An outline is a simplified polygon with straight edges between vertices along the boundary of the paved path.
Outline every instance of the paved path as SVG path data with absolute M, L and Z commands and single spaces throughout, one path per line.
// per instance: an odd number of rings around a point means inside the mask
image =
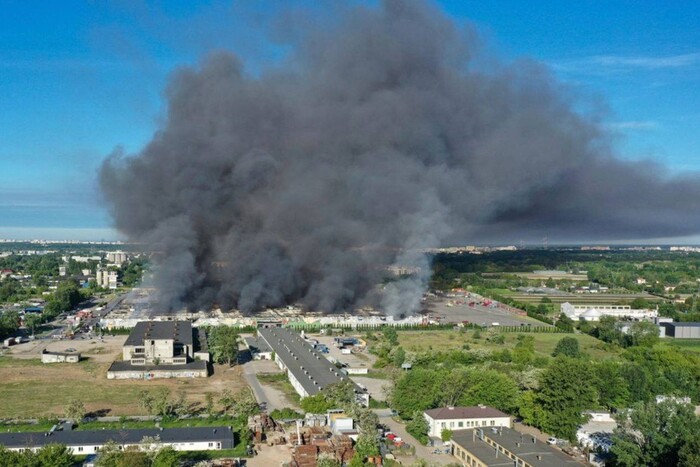
M 439 464 L 444 465 L 457 462 L 451 454 L 433 454 L 433 448 L 422 445 L 412 436 L 405 430 L 405 425 L 394 420 L 389 409 L 374 409 L 374 412 L 378 415 L 380 423 L 387 425 L 391 431 L 398 435 L 405 441 L 415 447 L 415 457 L 426 460 L 431 464 Z

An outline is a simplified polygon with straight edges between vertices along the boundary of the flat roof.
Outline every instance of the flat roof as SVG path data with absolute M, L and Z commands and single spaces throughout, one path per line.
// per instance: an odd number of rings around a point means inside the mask
M 192 324 L 188 321 L 139 321 L 136 325 L 125 342 L 125 346 L 137 346 L 144 345 L 144 342 L 149 339 L 158 340 L 172 339 L 177 343 L 191 346 L 193 342 Z
M 164 443 L 174 443 L 208 441 L 230 441 L 230 446 L 233 446 L 234 434 L 231 428 L 224 426 L 216 427 L 203 427 L 136 429 L 106 430 L 66 431 L 55 431 L 51 433 L 37 432 L 0 433 L 0 444 L 10 448 L 38 447 L 53 443 L 63 444 L 67 446 L 103 445 L 109 441 L 113 441 L 122 444 L 138 444 L 146 437 L 158 437 Z
M 165 370 L 171 370 L 175 371 L 182 370 L 203 370 L 207 368 L 207 362 L 203 360 L 195 360 L 184 364 L 161 364 L 157 365 L 153 364 L 133 365 L 128 361 L 116 361 L 112 363 L 108 370 L 109 371 L 152 371 L 156 370 L 160 371 Z
M 494 430 L 490 427 L 463 430 L 457 430 L 453 432 L 452 441 L 466 450 L 471 452 L 489 466 L 513 465 L 513 460 L 508 458 L 507 454 L 500 452 L 496 455 L 496 448 L 488 443 L 489 440 L 505 449 L 534 467 L 556 467 L 570 465 L 581 465 L 578 461 L 568 456 L 556 448 L 536 439 L 531 435 L 522 433 L 512 429 L 503 427 Z M 481 454 L 486 457 L 481 459 Z
M 510 418 L 510 416 L 495 408 L 484 406 L 473 406 L 469 407 L 446 407 L 427 410 L 424 412 L 434 420 L 439 420 L 483 418 L 502 418 L 506 417 Z
M 249 336 L 244 338 L 244 341 L 247 347 L 253 352 L 271 352 L 272 350 L 268 344 L 267 344 L 263 338 L 256 336 Z
M 258 328 L 258 334 L 276 354 L 309 395 L 315 395 L 327 386 L 344 381 L 349 381 L 360 391 L 359 387 L 349 378 L 317 351 L 297 333 L 287 328 Z

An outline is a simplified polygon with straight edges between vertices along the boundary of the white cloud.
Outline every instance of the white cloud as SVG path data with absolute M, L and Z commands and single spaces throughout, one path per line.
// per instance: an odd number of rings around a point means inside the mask
M 700 52 L 686 54 L 662 56 L 635 56 L 613 55 L 597 55 L 565 60 L 549 62 L 551 67 L 557 71 L 567 73 L 607 74 L 628 72 L 641 70 L 650 71 L 675 69 L 700 65 Z
M 652 121 L 622 121 L 618 122 L 613 122 L 607 125 L 610 129 L 622 131 L 628 130 L 643 131 L 649 131 L 657 129 L 659 126 L 658 122 Z

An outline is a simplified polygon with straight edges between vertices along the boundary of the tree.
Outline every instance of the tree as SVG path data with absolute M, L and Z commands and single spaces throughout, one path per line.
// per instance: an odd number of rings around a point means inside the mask
M 557 357 L 558 355 L 562 355 L 573 358 L 577 358 L 581 356 L 580 355 L 579 343 L 577 339 L 573 337 L 564 337 L 558 342 L 552 355 L 553 357 Z
M 31 329 L 32 335 L 34 335 L 36 328 L 40 326 L 42 322 L 42 316 L 34 314 L 25 315 L 24 321 L 27 328 Z
M 221 394 L 219 400 L 219 404 L 223 407 L 224 415 L 228 415 L 229 410 L 233 408 L 235 404 L 235 398 L 232 393 L 229 389 L 224 389 Z
M 304 412 L 314 414 L 324 414 L 333 407 L 333 403 L 328 400 L 324 394 L 320 393 L 315 395 L 306 397 L 301 400 L 299 405 Z
M 205 405 L 206 411 L 208 416 L 211 417 L 214 415 L 214 394 L 208 391 L 205 395 Z
M 333 456 L 327 453 L 322 453 L 318 456 L 317 463 L 317 467 L 341 467 L 341 463 Z
M 236 362 L 238 351 L 238 340 L 239 336 L 236 328 L 229 326 L 218 326 L 210 328 L 209 335 L 208 334 L 209 346 L 213 360 L 217 363 L 222 364 L 226 363 L 231 366 Z
M 24 463 L 22 458 L 23 454 L 18 452 L 9 450 L 4 446 L 0 444 L 0 467 L 15 467 L 25 465 L 29 467 L 29 464 Z
M 415 411 L 422 411 L 436 407 L 441 399 L 442 394 L 441 391 L 443 378 L 443 374 L 435 370 L 422 368 L 415 368 L 409 372 L 403 372 L 396 382 L 390 396 L 390 402 L 392 407 L 396 410 L 402 418 L 410 418 Z
M 450 438 L 451 440 L 453 434 L 452 430 L 448 429 L 449 428 L 444 428 L 441 432 L 441 440 L 444 442 L 450 441 Z
M 64 411 L 66 418 L 70 419 L 77 423 L 83 419 L 85 415 L 85 409 L 84 404 L 80 399 L 70 398 L 66 407 Z
M 517 408 L 517 404 L 519 392 L 518 386 L 514 379 L 507 375 L 498 371 L 489 369 L 470 369 L 467 373 L 467 384 L 463 394 L 459 400 L 459 404 L 467 406 L 482 404 L 494 407 L 507 412 L 512 412 Z
M 379 443 L 376 434 L 366 433 L 362 433 L 358 438 L 355 448 L 356 452 L 363 461 L 370 456 L 375 456 L 380 454 Z M 376 433 L 376 430 L 373 432 Z
M 393 357 L 393 362 L 396 367 L 401 367 L 401 366 L 404 362 L 406 357 L 406 353 L 404 349 L 400 346 L 395 350 Z
M 643 465 L 679 465 L 681 452 L 687 460 L 695 442 L 692 438 L 700 431 L 700 419 L 694 415 L 693 408 L 690 404 L 681 404 L 671 401 L 665 401 L 658 404 L 654 402 L 638 403 L 632 406 L 631 410 L 619 414 L 617 418 L 618 426 L 613 435 L 613 445 L 610 451 L 613 456 L 614 465 L 628 467 Z
M 39 467 L 70 467 L 74 465 L 75 460 L 69 449 L 65 445 L 55 444 L 49 444 L 38 450 L 34 462 Z
M 422 444 L 427 444 L 428 440 L 427 434 L 429 430 L 429 425 L 427 421 L 423 415 L 423 412 L 419 411 L 415 411 L 413 414 L 413 419 L 406 424 L 406 431 L 419 441 Z
M 179 465 L 180 456 L 171 446 L 167 446 L 162 448 L 161 448 L 154 458 L 152 462 L 152 467 L 171 467 Z
M 604 360 L 595 366 L 596 383 L 598 394 L 599 404 L 610 410 L 627 406 L 630 396 L 627 384 L 621 373 L 621 368 L 618 363 L 608 360 Z
M 610 316 L 602 316 L 600 320 L 596 329 L 596 337 L 605 342 L 612 343 L 619 343 L 620 341 L 621 334 L 617 327 L 617 321 L 614 317 Z
M 652 322 L 646 321 L 640 321 L 632 324 L 629 331 L 629 336 L 633 345 L 637 345 L 645 347 L 653 347 L 659 340 L 659 329 L 657 325 Z
M 695 467 L 700 466 L 700 433 L 696 432 L 689 437 L 685 442 L 683 446 L 679 451 L 678 455 L 679 459 L 679 467 Z
M 585 421 L 582 412 L 595 406 L 596 398 L 596 391 L 593 385 L 594 377 L 589 363 L 576 359 L 565 357 L 557 357 L 543 373 L 540 383 L 540 388 L 537 395 L 537 401 L 543 410 L 542 428 L 546 431 L 550 432 L 559 437 L 574 441 L 577 427 Z
M 392 346 L 397 346 L 398 344 L 398 334 L 396 330 L 392 327 L 386 327 L 383 332 L 383 335 L 386 341 Z

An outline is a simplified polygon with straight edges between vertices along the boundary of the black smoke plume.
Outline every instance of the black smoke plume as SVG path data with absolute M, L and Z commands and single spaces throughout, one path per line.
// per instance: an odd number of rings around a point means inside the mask
M 379 303 L 389 314 L 414 310 L 430 269 L 420 247 L 538 237 L 545 233 L 560 240 L 634 238 L 682 235 L 700 232 L 700 185 L 697 178 L 668 178 L 653 164 L 623 161 L 610 152 L 610 136 L 598 121 L 575 112 L 569 95 L 540 65 L 526 61 L 508 65 L 476 66 L 475 34 L 455 25 L 431 5 L 417 1 L 386 0 L 377 8 L 365 7 L 343 10 L 335 25 L 304 29 L 285 64 L 253 76 L 235 56 L 225 52 L 209 56 L 198 69 L 183 69 L 175 74 L 167 90 L 168 111 L 165 123 L 139 155 L 110 157 L 101 169 L 101 182 L 118 229 L 158 253 L 157 281 L 163 306 L 170 308 L 219 306 L 247 311 L 294 302 L 325 311 L 344 310 L 366 303 Z M 378 288 L 387 265 L 409 266 L 419 273 Z

